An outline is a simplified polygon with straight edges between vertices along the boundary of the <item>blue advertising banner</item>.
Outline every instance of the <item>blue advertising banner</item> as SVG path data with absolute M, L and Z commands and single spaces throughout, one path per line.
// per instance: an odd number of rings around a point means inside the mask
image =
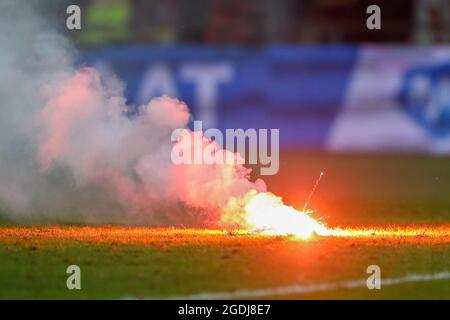
M 128 102 L 135 105 L 144 104 L 152 97 L 164 94 L 176 97 L 186 102 L 192 111 L 196 120 L 203 120 L 204 127 L 229 128 L 280 128 L 280 144 L 285 147 L 294 147 L 301 146 L 315 148 L 323 147 L 332 122 L 339 110 L 354 63 L 357 50 L 352 47 L 272 47 L 268 48 L 172 47 L 125 47 L 92 50 L 83 52 L 80 63 L 95 66 L 100 72 L 117 74 L 119 78 L 125 82 Z
M 450 153 L 449 133 L 450 80 L 450 49 L 446 47 L 428 48 L 364 46 L 274 46 L 267 47 L 173 46 L 136 46 L 89 49 L 81 52 L 79 63 L 96 67 L 101 73 L 117 75 L 125 84 L 125 93 L 129 104 L 137 107 L 148 102 L 152 97 L 164 94 L 179 98 L 188 104 L 196 120 L 202 120 L 204 128 L 231 128 L 280 129 L 280 147 L 286 149 L 312 149 L 372 151 L 395 150 L 420 151 L 436 153 Z

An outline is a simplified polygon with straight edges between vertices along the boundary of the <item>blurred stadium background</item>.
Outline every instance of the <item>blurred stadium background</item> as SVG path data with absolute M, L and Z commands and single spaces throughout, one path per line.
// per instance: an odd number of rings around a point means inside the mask
M 331 226 L 378 226 L 389 229 L 393 226 L 436 225 L 448 226 L 450 219 L 450 1 L 446 0 L 279 0 L 41 0 L 44 5 L 39 7 L 59 30 L 73 40 L 78 50 L 77 64 L 96 67 L 103 75 L 115 74 L 124 84 L 125 95 L 132 109 L 146 103 L 151 97 L 167 94 L 187 102 L 196 120 L 204 120 L 204 127 L 280 129 L 280 171 L 276 175 L 263 177 L 270 191 L 282 197 L 287 204 L 302 208 L 320 171 L 327 172 L 309 206 L 314 216 Z M 142 243 L 128 244 L 128 236 L 120 236 L 107 226 L 93 231 L 95 241 L 82 242 L 73 228 L 74 239 L 45 238 L 55 231 L 35 227 L 29 231 L 35 236 L 12 237 L 4 230 L 0 246 L 0 286 L 0 297 L 108 298 L 169 296 L 207 291 L 217 292 L 247 288 L 278 287 L 304 281 L 311 284 L 365 278 L 367 265 L 379 264 L 387 278 L 449 270 L 449 244 L 447 235 L 434 241 L 420 235 L 411 239 L 319 239 L 309 242 L 276 239 L 256 242 L 229 235 L 201 240 L 176 233 L 142 232 Z M 409 283 L 382 290 L 345 290 L 293 295 L 288 298 L 450 298 L 448 280 L 428 283 Z M 66 291 L 64 269 L 73 261 L 83 266 L 83 290 Z M 66 7 L 76 3 L 82 8 L 81 30 L 66 30 Z M 366 7 L 377 3 L 381 8 L 381 30 L 367 30 Z M 86 221 L 58 220 L 58 224 L 86 224 Z M 124 242 L 105 237 L 110 231 Z M 16 224 L 2 218 L 0 209 L 0 224 Z M 104 211 L 109 215 L 115 214 L 108 206 Z M 76 211 L 69 202 L 67 212 Z
M 82 27 L 80 31 L 68 31 L 65 27 L 65 8 L 74 1 L 53 2 L 46 10 L 54 10 L 56 25 L 73 39 L 79 48 L 79 64 L 96 66 L 102 73 L 115 73 L 125 84 L 126 96 L 130 104 L 139 105 L 160 94 L 175 96 L 187 102 L 197 120 L 203 120 L 206 127 L 231 128 L 281 128 L 281 148 L 286 150 L 401 151 L 441 154 L 450 153 L 450 46 L 450 3 L 445 0 L 394 0 L 390 1 L 326 0 L 241 1 L 237 0 L 86 0 L 76 2 L 82 9 Z M 366 25 L 366 8 L 371 4 L 381 5 L 382 30 L 367 30 Z

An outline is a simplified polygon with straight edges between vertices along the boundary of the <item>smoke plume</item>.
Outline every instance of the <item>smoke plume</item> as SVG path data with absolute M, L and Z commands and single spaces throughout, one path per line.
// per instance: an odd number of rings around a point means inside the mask
M 27 1 L 2 1 L 0 8 L 0 163 L 0 201 L 1 215 L 15 221 L 48 222 L 122 223 L 131 224 L 205 226 L 209 227 L 230 226 L 240 222 L 229 213 L 243 208 L 239 201 L 250 191 L 265 191 L 264 181 L 259 180 L 254 183 L 249 180 L 249 169 L 243 167 L 239 154 L 233 154 L 225 164 L 172 164 L 171 153 L 174 145 L 171 139 L 173 130 L 187 127 L 191 119 L 188 107 L 179 100 L 167 97 L 153 98 L 147 105 L 139 106 L 137 115 L 130 117 L 123 93 L 123 85 L 115 77 L 102 78 L 94 69 L 85 67 L 76 69 L 73 62 L 76 52 L 66 39 L 51 29 Z M 227 153 L 201 134 L 186 129 L 174 146 L 183 151 L 183 139 L 196 140 L 201 146 L 208 145 L 214 154 Z

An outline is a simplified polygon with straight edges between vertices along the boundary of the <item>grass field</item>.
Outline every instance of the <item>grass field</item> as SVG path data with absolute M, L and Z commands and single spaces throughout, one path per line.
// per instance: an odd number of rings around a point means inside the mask
M 450 299 L 450 278 L 417 282 L 407 282 L 384 286 L 379 290 L 369 290 L 364 286 L 349 288 L 334 287 L 329 285 L 367 278 L 366 267 L 375 263 L 381 267 L 382 279 L 389 278 L 395 279 L 414 274 L 431 274 L 450 271 L 450 159 L 415 156 L 388 156 L 303 154 L 287 153 L 281 155 L 280 174 L 265 179 L 271 191 L 284 197 L 287 203 L 301 208 L 318 173 L 324 170 L 326 174 L 310 205 L 316 211 L 315 216 L 324 220 L 332 227 L 369 227 L 397 231 L 392 234 L 369 233 L 364 236 L 322 237 L 301 240 L 290 237 L 274 237 L 217 231 L 181 229 L 128 228 L 116 226 L 91 227 L 87 226 L 18 226 L 6 219 L 0 229 L 0 298 L 140 298 L 181 296 L 199 293 L 232 292 L 244 289 L 257 289 L 328 284 L 320 290 L 279 294 L 269 289 L 263 298 L 277 298 L 298 299 L 313 298 L 326 299 L 331 298 L 396 299 L 425 298 Z M 82 289 L 69 291 L 66 287 L 66 267 L 72 264 L 80 265 L 82 272 Z M 403 230 L 417 230 L 414 234 L 406 234 Z

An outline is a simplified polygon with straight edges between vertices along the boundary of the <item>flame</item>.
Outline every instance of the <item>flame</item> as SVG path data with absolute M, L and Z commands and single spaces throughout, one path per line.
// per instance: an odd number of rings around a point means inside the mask
M 324 225 L 314 219 L 310 215 L 311 211 L 300 211 L 283 203 L 281 198 L 267 192 L 262 192 L 251 196 L 245 206 L 245 219 L 249 227 L 270 235 L 293 235 L 305 239 L 310 237 L 315 234 L 320 235 L 329 235 L 329 229 Z
M 270 235 L 292 235 L 302 239 L 307 239 L 314 235 L 325 236 L 337 238 L 351 238 L 356 239 L 369 238 L 378 239 L 376 238 L 412 239 L 416 242 L 434 239 L 448 243 L 450 234 L 450 226 L 401 226 L 379 227 L 345 228 L 329 228 L 324 224 L 316 220 L 310 216 L 313 211 L 298 210 L 290 206 L 285 205 L 281 198 L 269 192 L 251 192 L 247 195 L 244 209 L 246 225 L 248 229 L 255 230 L 259 233 Z

